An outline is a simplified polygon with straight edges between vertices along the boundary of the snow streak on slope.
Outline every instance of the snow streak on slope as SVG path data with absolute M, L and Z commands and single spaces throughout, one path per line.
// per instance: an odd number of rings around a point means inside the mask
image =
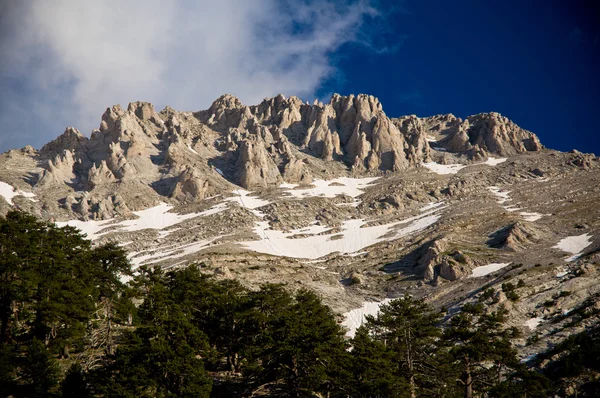
M 341 325 L 348 329 L 346 336 L 350 338 L 354 337 L 357 329 L 365 322 L 365 318 L 367 315 L 376 316 L 378 313 L 381 306 L 389 303 L 393 299 L 385 299 L 380 302 L 364 302 L 362 306 L 359 308 L 354 309 L 344 314 L 343 315 L 345 319 Z
M 22 190 L 17 190 L 11 185 L 4 182 L 0 181 L 0 195 L 7 201 L 9 205 L 13 205 L 12 199 L 17 196 L 23 196 L 27 198 L 32 201 L 37 201 L 31 198 L 36 196 L 34 193 L 21 191 Z
M 592 235 L 588 234 L 584 234 L 577 236 L 571 236 L 560 240 L 553 248 L 557 248 L 563 251 L 574 254 L 564 260 L 568 262 L 574 261 L 580 257 L 583 253 L 583 250 L 591 244 Z
M 513 201 L 510 197 L 510 191 L 503 190 L 496 186 L 491 186 L 487 189 L 498 198 L 497 203 L 501 205 L 506 211 L 513 212 L 522 209 L 515 205 L 508 206 L 503 204 L 508 201 Z M 545 215 L 535 212 L 528 212 L 522 211 L 518 214 L 526 221 L 533 222 L 538 220 Z
M 213 245 L 211 244 L 223 236 L 218 236 L 208 239 L 206 239 L 180 246 L 173 245 L 168 247 L 164 247 L 157 249 L 153 249 L 139 252 L 135 252 L 128 255 L 128 258 L 134 266 L 138 266 L 142 264 L 153 264 L 168 259 L 170 260 L 187 256 L 188 255 L 196 253 Z M 166 250 L 170 247 L 173 249 Z M 142 254 L 144 253 L 152 253 L 150 254 Z
M 132 213 L 139 218 L 114 223 L 114 219 L 98 221 L 93 220 L 89 221 L 72 220 L 65 222 L 56 222 L 57 227 L 63 227 L 67 225 L 77 228 L 83 233 L 86 234 L 88 239 L 95 240 L 110 232 L 131 232 L 149 229 L 162 230 L 187 220 L 197 217 L 203 217 L 218 213 L 226 210 L 228 208 L 224 204 L 220 203 L 205 211 L 196 213 L 191 213 L 182 215 L 169 212 L 174 207 L 165 203 L 158 204 L 160 205 Z M 174 231 L 161 231 L 161 238 Z

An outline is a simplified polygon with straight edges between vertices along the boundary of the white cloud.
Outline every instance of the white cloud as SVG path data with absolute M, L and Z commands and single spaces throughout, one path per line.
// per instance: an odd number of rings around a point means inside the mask
M 253 104 L 278 93 L 313 98 L 321 83 L 336 72 L 329 55 L 347 42 L 365 42 L 360 30 L 365 19 L 376 17 L 377 11 L 365 2 L 292 1 L 262 0 L 243 1 L 233 0 L 207 1 L 112 0 L 96 1 L 66 0 L 20 2 L 12 0 L 12 9 L 4 16 L 3 40 L 0 44 L 0 58 L 5 60 L 0 67 L 0 87 L 10 94 L 11 100 L 0 100 L 0 147 L 15 140 L 5 129 L 24 129 L 23 136 L 42 125 L 46 126 L 35 140 L 36 146 L 59 134 L 66 125 L 74 125 L 87 134 L 99 124 L 99 118 L 105 108 L 113 104 L 141 100 L 153 102 L 158 108 L 168 105 L 181 110 L 203 110 L 222 93 L 237 95 L 243 102 Z M 25 114 L 33 114 L 35 121 L 19 122 Z

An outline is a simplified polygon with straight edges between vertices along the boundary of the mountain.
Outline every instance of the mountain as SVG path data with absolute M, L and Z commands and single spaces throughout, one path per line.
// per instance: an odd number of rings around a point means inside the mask
M 222 95 L 207 110 L 183 113 L 168 107 L 158 113 L 150 103 L 139 102 L 108 108 L 89 139 L 72 127 L 39 150 L 29 147 L 0 154 L 0 214 L 16 207 L 48 220 L 78 228 L 97 244 L 114 239 L 129 252 L 130 262 L 170 268 L 200 262 L 205 270 L 225 278 L 234 278 L 251 287 L 267 282 L 284 282 L 291 289 L 306 287 L 316 290 L 335 311 L 348 314 L 345 323 L 352 330 L 365 313 L 376 311 L 376 301 L 408 293 L 454 311 L 467 302 L 486 301 L 491 309 L 504 304 L 510 311 L 509 323 L 524 332 L 516 344 L 524 357 L 542 352 L 568 335 L 597 323 L 600 268 L 600 159 L 591 154 L 564 153 L 544 148 L 537 136 L 495 112 L 460 118 L 451 115 L 387 117 L 379 100 L 369 95 L 333 96 L 329 103 L 303 103 L 299 98 L 280 95 L 249 107 L 230 95 Z

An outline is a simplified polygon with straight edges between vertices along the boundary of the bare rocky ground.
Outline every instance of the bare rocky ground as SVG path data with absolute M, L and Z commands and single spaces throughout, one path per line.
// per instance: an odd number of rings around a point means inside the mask
M 131 263 L 173 268 L 196 262 L 219 278 L 234 278 L 251 287 L 267 283 L 285 283 L 292 289 L 307 287 L 316 290 L 339 314 L 361 307 L 362 303 L 409 294 L 426 299 L 435 306 L 453 312 L 466 302 L 482 301 L 491 309 L 502 305 L 510 310 L 509 323 L 523 332 L 516 342 L 524 358 L 542 351 L 568 336 L 597 323 L 600 310 L 600 159 L 592 155 L 558 152 L 544 148 L 536 136 L 496 113 L 476 115 L 463 120 L 448 114 L 420 119 L 414 116 L 387 118 L 378 100 L 370 96 L 333 97 L 329 104 L 302 104 L 298 98 L 275 97 L 255 106 L 244 106 L 233 96 L 220 97 L 206 112 L 178 112 L 169 108 L 157 113 L 149 103 L 131 103 L 126 111 L 118 106 L 107 109 L 100 126 L 88 139 L 72 128 L 40 150 L 29 147 L 0 154 L 0 213 L 16 207 L 57 223 L 78 227 L 97 243 L 114 239 L 129 251 Z

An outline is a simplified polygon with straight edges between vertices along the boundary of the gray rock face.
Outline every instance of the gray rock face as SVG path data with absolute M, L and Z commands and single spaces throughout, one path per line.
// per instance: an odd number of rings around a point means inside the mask
M 523 222 L 519 221 L 500 230 L 493 234 L 488 242 L 491 247 L 499 248 L 517 252 L 525 250 L 527 246 L 539 240 L 540 234 L 533 226 Z
M 535 134 L 521 128 L 505 117 L 495 112 L 489 112 L 468 117 L 464 121 L 451 115 L 440 115 L 422 119 L 424 126 L 435 139 L 435 146 L 450 152 L 467 152 L 475 155 L 481 152 L 491 155 L 504 156 L 510 156 L 520 153 L 540 151 L 543 147 Z

